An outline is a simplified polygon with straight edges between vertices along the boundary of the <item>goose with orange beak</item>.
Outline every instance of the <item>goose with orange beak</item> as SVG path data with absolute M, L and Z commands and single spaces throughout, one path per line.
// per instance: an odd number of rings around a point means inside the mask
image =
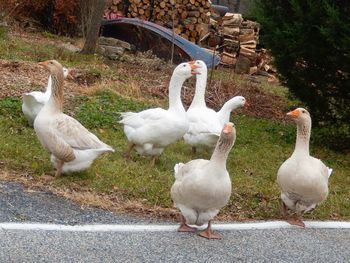
M 55 60 L 50 60 L 38 63 L 47 69 L 50 73 L 52 77 L 52 92 L 48 101 L 40 111 L 34 121 L 34 129 L 41 144 L 51 155 L 51 161 L 56 169 L 55 176 L 59 176 L 63 173 L 75 172 L 87 169 L 98 156 L 106 152 L 114 152 L 113 148 L 99 140 L 95 135 L 90 132 L 79 122 L 73 118 L 63 113 L 63 102 L 64 98 L 63 89 L 64 83 L 63 70 L 61 64 Z
M 185 164 L 181 163 L 175 165 L 174 169 L 175 181 L 171 189 L 171 195 L 175 205 L 181 212 L 181 222 L 178 232 L 195 232 L 197 229 L 188 225 L 195 225 L 200 226 L 208 223 L 207 228 L 198 234 L 208 239 L 219 239 L 222 237 L 217 233 L 213 232 L 211 228 L 211 220 L 218 214 L 219 210 L 227 204 L 231 195 L 231 180 L 228 172 L 226 168 L 226 163 L 228 155 L 236 139 L 236 130 L 232 122 L 224 125 L 214 151 L 210 160 L 198 159 L 190 161 Z
M 290 158 L 287 159 L 280 167 L 277 174 L 277 181 L 281 191 L 281 210 L 284 217 L 287 218 L 288 209 L 295 213 L 295 215 L 289 217 L 287 221 L 291 224 L 303 227 L 305 226 L 302 220 L 302 215 L 307 212 L 313 209 L 327 198 L 328 194 L 328 180 L 333 170 L 329 168 L 320 160 L 311 156 L 309 152 L 309 144 L 311 132 L 311 118 L 309 112 L 303 108 L 298 108 L 286 114 L 295 121 L 297 126 L 297 132 L 295 148 Z
M 198 150 L 208 150 L 212 151 L 215 147 L 223 126 L 226 123 L 230 121 L 231 112 L 240 107 L 248 106 L 246 99 L 242 96 L 236 96 L 225 102 L 221 109 L 217 112 L 212 109 L 207 107 L 205 100 L 205 94 L 207 83 L 207 68 L 206 63 L 200 60 L 195 60 L 194 64 L 198 66 L 196 77 L 196 83 L 195 94 L 187 113 L 190 124 L 188 132 L 184 136 L 184 141 L 192 147 L 192 151 L 194 154 Z
M 193 76 L 197 71 L 198 66 L 191 62 L 180 63 L 174 70 L 169 85 L 169 105 L 168 109 L 157 108 L 153 108 L 138 112 L 127 112 L 121 113 L 121 120 L 118 122 L 124 125 L 124 132 L 129 142 L 128 147 L 123 157 L 130 158 L 131 151 L 135 148 L 138 154 L 151 156 L 151 166 L 155 164 L 156 157 L 160 155 L 167 146 L 179 140 L 187 131 L 189 127 L 189 124 L 184 107 L 181 100 L 181 92 L 182 86 L 185 80 Z

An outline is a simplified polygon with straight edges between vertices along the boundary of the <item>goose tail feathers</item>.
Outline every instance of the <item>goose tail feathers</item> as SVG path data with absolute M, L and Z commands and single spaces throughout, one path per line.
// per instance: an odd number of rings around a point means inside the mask
M 328 178 L 332 175 L 333 171 L 333 169 L 328 167 L 327 166 L 328 172 Z

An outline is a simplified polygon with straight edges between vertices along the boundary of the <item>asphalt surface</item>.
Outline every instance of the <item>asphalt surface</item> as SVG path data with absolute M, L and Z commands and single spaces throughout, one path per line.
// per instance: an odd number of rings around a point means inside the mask
M 0 262 L 350 262 L 350 229 L 285 229 L 220 231 L 223 238 L 218 241 L 204 239 L 192 233 L 178 233 L 173 231 L 163 232 L 73 232 L 34 230 L 7 230 L 0 227 Z M 155 220 L 138 218 L 122 215 L 117 215 L 97 209 L 84 209 L 73 203 L 49 193 L 32 191 L 28 192 L 19 184 L 0 182 L 0 222 L 36 222 L 62 224 L 151 224 L 160 222 Z
M 0 222 L 34 222 L 45 223 L 66 224 L 70 225 L 98 223 L 105 224 L 105 223 L 126 224 L 163 223 L 151 218 L 148 219 L 144 218 L 132 217 L 125 215 L 117 215 L 107 211 L 99 209 L 84 208 L 64 198 L 59 197 L 49 192 L 45 192 L 38 190 L 28 190 L 18 183 L 4 182 L 0 182 Z

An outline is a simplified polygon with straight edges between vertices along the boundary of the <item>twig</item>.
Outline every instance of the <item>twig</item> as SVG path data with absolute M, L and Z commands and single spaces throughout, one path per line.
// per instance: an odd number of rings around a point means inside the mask
M 217 45 L 214 50 L 212 57 L 212 65 L 210 75 L 209 82 L 209 86 L 211 86 L 212 77 L 214 68 L 214 62 L 216 50 L 218 46 L 219 45 Z
M 174 26 L 174 7 L 172 4 L 172 41 L 171 56 L 171 64 L 173 64 L 174 50 L 174 41 L 175 37 Z

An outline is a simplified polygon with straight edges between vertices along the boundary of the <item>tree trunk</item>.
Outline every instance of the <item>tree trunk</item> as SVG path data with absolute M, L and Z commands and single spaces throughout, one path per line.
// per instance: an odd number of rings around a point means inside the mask
M 105 0 L 94 0 L 93 3 L 93 11 L 91 20 L 90 27 L 88 30 L 84 45 L 82 52 L 84 54 L 93 54 L 95 51 L 98 39 L 99 31 L 101 25 L 101 21 L 103 14 L 105 6 Z

